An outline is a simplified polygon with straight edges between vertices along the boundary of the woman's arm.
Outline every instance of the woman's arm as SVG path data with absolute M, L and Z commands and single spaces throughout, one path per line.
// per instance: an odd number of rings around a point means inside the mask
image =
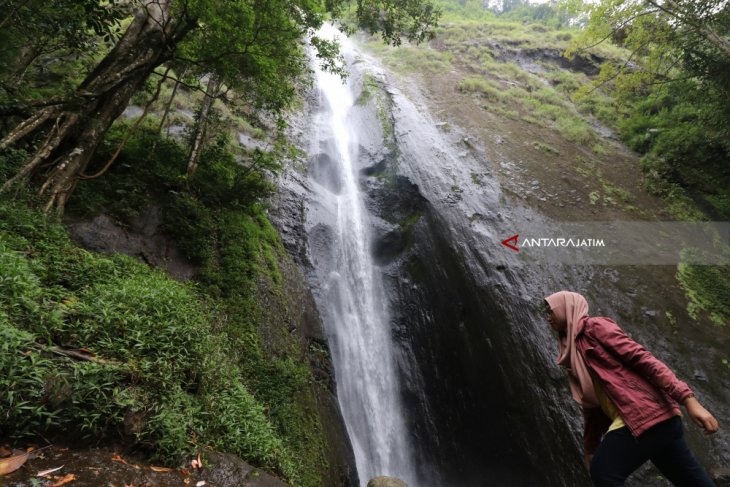
M 680 380 L 676 376 L 665 364 L 655 357 L 641 345 L 628 336 L 612 319 L 600 317 L 591 319 L 592 326 L 591 334 L 626 365 L 640 374 L 655 386 L 664 391 L 677 402 L 681 404 L 691 395 L 692 391 L 687 384 Z
M 655 357 L 642 346 L 629 337 L 614 321 L 607 318 L 594 318 L 595 324 L 593 334 L 605 347 L 613 351 L 625 364 L 641 374 L 654 385 L 663 390 L 679 403 L 685 407 L 692 421 L 704 430 L 707 435 L 718 431 L 719 424 L 716 418 L 699 403 L 694 394 L 687 384 L 677 378 L 675 374 L 661 361 Z

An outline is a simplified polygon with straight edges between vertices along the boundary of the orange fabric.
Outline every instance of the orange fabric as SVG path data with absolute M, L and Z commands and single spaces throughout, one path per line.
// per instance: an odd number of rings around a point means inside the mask
M 593 381 L 585 362 L 575 345 L 575 339 L 581 319 L 588 316 L 588 304 L 584 297 L 578 293 L 567 291 L 560 291 L 544 298 L 554 313 L 558 322 L 566 325 L 565 330 L 559 334 L 559 355 L 557 359 L 558 364 L 569 369 L 569 383 L 573 397 L 578 403 L 585 407 L 596 407 L 600 405 L 594 388 Z

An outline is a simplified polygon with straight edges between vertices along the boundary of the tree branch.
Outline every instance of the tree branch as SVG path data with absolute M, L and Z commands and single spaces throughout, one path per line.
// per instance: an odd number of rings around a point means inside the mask
M 148 113 L 151 106 L 158 98 L 161 91 L 162 84 L 164 83 L 165 79 L 161 78 L 158 83 L 154 94 L 146 104 L 142 113 L 131 127 L 126 132 L 124 138 L 119 145 L 113 155 L 101 170 L 92 175 L 88 175 L 81 173 L 79 175 L 79 179 L 87 180 L 97 178 L 107 172 L 108 170 L 116 160 L 132 135 L 141 124 Z M 165 72 L 165 76 L 169 72 L 171 68 L 167 67 Z

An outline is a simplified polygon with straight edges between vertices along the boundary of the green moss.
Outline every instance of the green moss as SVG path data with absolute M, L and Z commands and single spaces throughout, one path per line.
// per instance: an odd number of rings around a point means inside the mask
M 717 325 L 724 326 L 730 323 L 730 284 L 727 278 L 730 266 L 724 265 L 713 266 L 705 265 L 693 265 L 683 262 L 677 266 L 677 278 L 689 301 L 688 308 L 689 315 L 696 319 L 702 311 Z M 692 250 L 683 250 L 683 258 L 687 253 Z
M 362 84 L 361 93 L 355 103 L 362 106 L 366 105 L 375 95 L 375 94 L 379 89 L 376 79 L 371 74 L 366 74 L 363 78 Z
M 625 203 L 629 203 L 634 200 L 630 193 L 624 189 L 614 185 L 604 179 L 601 179 L 602 188 L 604 193 L 609 196 L 616 197 Z

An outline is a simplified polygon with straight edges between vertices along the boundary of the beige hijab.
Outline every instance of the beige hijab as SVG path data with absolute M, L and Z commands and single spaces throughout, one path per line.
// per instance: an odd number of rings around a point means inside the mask
M 558 323 L 567 323 L 565 331 L 560 333 L 559 342 L 559 355 L 557 359 L 558 364 L 568 369 L 569 373 L 569 382 L 573 398 L 581 405 L 587 407 L 595 407 L 599 405 L 594 388 L 593 381 L 583 358 L 577 349 L 575 343 L 575 339 L 579 323 L 582 318 L 588 316 L 588 304 L 584 297 L 578 293 L 566 291 L 560 291 L 544 298 L 555 315 Z

